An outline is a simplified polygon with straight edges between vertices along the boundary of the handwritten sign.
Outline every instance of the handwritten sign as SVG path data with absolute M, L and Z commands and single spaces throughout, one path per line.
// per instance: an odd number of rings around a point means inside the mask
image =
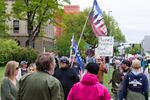
M 101 36 L 103 37 L 99 37 L 99 42 L 98 46 L 95 50 L 95 55 L 98 56 L 113 56 L 113 47 L 114 41 L 113 37 L 107 36 Z

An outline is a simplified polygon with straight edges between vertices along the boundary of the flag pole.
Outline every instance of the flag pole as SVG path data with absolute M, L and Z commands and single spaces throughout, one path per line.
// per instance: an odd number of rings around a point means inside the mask
M 88 15 L 84 24 L 80 37 L 78 42 L 77 49 L 78 49 L 80 43 L 83 36 L 84 31 L 87 24 L 88 18 L 89 20 L 89 15 L 91 11 L 92 10 L 89 10 Z M 71 62 L 71 67 L 72 69 L 74 59 L 75 59 L 77 52 L 76 51 L 74 55 L 76 55 L 74 56 L 72 61 Z
M 84 24 L 80 37 L 77 45 L 77 50 L 79 46 L 82 38 L 83 36 L 84 31 L 88 21 L 90 13 L 92 10 L 93 9 L 89 9 L 88 15 Z M 73 55 L 75 55 L 72 61 L 71 62 L 71 68 L 73 66 L 73 62 L 76 56 L 77 52 L 75 52 L 75 54 Z
M 90 9 L 88 13 L 88 15 L 84 24 L 80 37 L 78 42 L 78 46 L 76 47 L 79 47 L 81 40 L 83 36 L 84 31 L 87 24 L 88 18 L 89 20 L 89 15 L 92 9 Z
M 72 39 L 71 41 L 70 52 L 70 59 L 72 55 L 72 46 L 73 48 Z M 73 36 L 74 38 L 74 34 L 73 32 Z

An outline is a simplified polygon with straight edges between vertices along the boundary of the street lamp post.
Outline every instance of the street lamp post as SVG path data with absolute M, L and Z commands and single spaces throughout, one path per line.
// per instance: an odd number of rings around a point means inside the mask
M 108 23 L 109 31 L 108 32 L 109 36 L 112 36 L 111 31 L 111 23 L 110 16 L 112 12 L 113 11 L 108 11 Z M 105 63 L 108 65 L 106 65 L 108 69 L 108 81 L 110 81 L 110 63 L 110 58 L 112 57 L 107 57 L 109 58 L 108 62 L 109 60 L 109 62 Z M 110 88 L 108 84 L 108 89 L 110 92 Z
M 112 35 L 111 30 L 111 20 L 110 19 L 112 11 L 108 11 L 108 23 L 109 31 L 108 32 L 110 33 L 108 33 L 110 37 Z

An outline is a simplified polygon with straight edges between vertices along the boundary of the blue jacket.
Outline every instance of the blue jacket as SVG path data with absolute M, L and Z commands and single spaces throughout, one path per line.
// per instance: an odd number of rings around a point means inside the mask
M 123 87 L 122 91 L 123 89 L 122 93 L 123 91 L 122 95 L 124 95 L 121 97 L 124 97 L 120 100 L 124 100 L 122 99 L 124 98 L 126 100 L 127 94 L 128 94 L 128 90 L 129 90 L 136 93 L 141 93 L 143 96 L 144 94 L 145 100 L 148 100 L 148 80 L 146 76 L 142 73 L 136 74 L 138 75 L 133 74 L 133 72 L 129 72 L 131 73 L 128 73 L 125 77 L 123 81 Z M 138 98 L 136 99 L 138 100 Z

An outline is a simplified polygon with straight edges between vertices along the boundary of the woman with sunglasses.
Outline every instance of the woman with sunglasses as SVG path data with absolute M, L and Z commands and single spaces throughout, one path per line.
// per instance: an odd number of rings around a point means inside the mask
M 9 61 L 6 65 L 5 73 L 4 77 L 5 76 L 2 81 L 1 88 L 1 100 L 16 100 L 17 94 L 17 89 L 18 91 L 17 87 L 17 83 L 16 76 L 18 73 L 18 67 L 19 63 L 15 61 Z

